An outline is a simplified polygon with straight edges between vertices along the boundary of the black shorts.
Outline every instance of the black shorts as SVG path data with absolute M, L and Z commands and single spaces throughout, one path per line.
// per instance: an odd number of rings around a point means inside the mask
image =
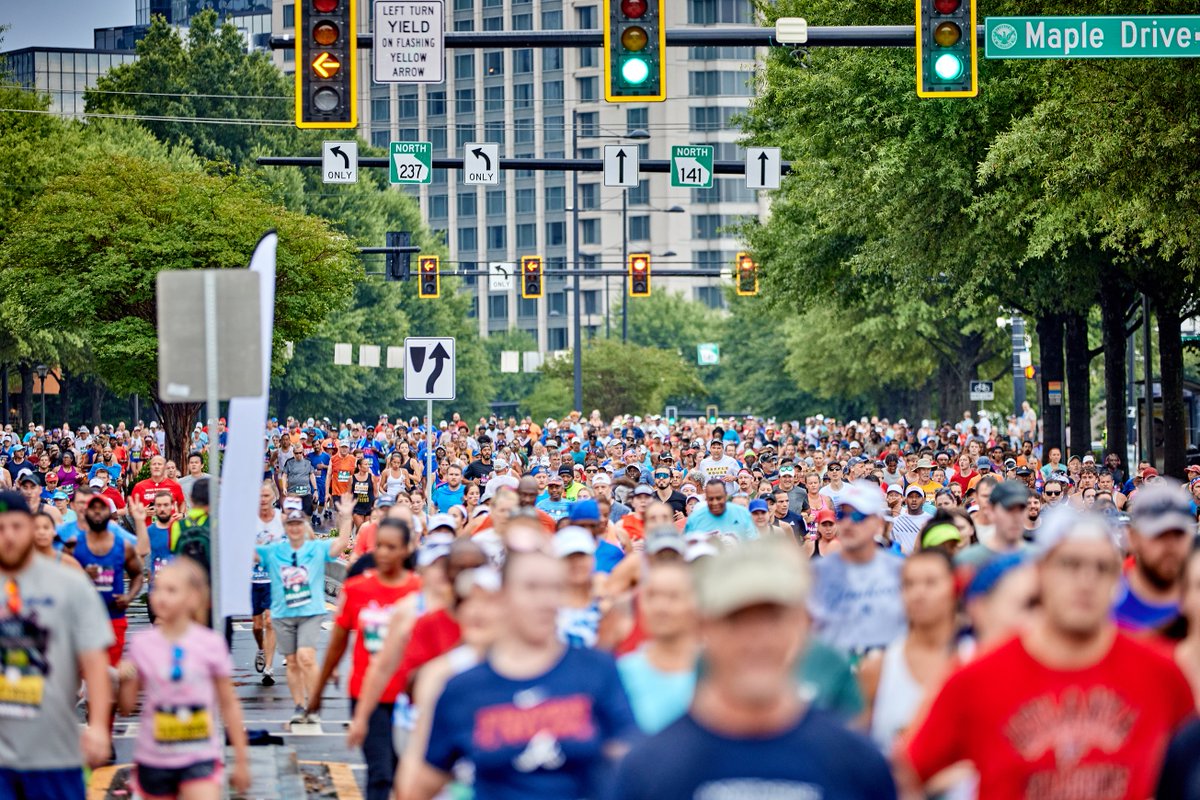
M 252 615 L 257 616 L 271 609 L 271 588 L 269 583 L 264 584 L 260 583 L 252 583 Z
M 135 778 L 140 794 L 161 797 L 173 797 L 178 795 L 182 784 L 195 781 L 211 781 L 218 782 L 222 779 L 220 766 L 212 759 L 180 768 L 159 768 L 139 764 L 135 765 Z
M 314 509 L 314 499 L 312 493 L 299 496 L 302 502 L 302 509 L 307 516 L 312 516 Z

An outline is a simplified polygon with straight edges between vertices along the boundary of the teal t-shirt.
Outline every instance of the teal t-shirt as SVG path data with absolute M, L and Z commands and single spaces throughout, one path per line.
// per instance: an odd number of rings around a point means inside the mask
M 617 669 L 639 727 L 646 735 L 652 735 L 662 730 L 683 716 L 689 707 L 694 693 L 697 677 L 695 669 L 678 672 L 664 672 L 651 665 L 641 649 L 624 656 L 617 661 Z
M 280 618 L 289 618 L 319 615 L 326 613 L 324 593 L 326 563 L 335 560 L 330 554 L 330 542 L 321 540 L 306 540 L 299 549 L 293 549 L 287 539 L 269 545 L 259 546 L 256 550 L 270 578 L 271 594 L 271 615 Z

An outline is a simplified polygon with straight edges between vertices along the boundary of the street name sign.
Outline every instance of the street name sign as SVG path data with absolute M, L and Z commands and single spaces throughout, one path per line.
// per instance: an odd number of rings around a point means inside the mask
M 500 184 L 499 169 L 499 145 L 495 143 L 467 143 L 464 148 L 463 159 L 463 177 L 465 185 L 496 185 Z
M 764 189 L 778 189 L 781 184 L 781 172 L 782 168 L 781 151 L 779 147 L 751 147 L 746 149 L 745 167 L 746 187 L 753 190 Z
M 373 8 L 374 32 L 372 55 L 374 65 L 373 74 L 376 83 L 435 84 L 443 83 L 445 78 L 445 16 L 443 0 L 375 0 Z
M 688 146 L 671 146 L 671 185 L 675 187 L 696 188 L 711 188 L 713 184 L 713 175 L 714 147 L 710 145 Z
M 990 381 L 972 381 L 969 386 L 969 399 L 972 401 L 990 401 L 994 400 L 994 382 Z
M 357 141 L 324 141 L 323 146 L 322 177 L 325 184 L 349 184 L 357 182 L 358 164 Z
M 391 184 L 431 184 L 432 154 L 432 146 L 430 142 L 398 142 L 392 141 L 389 148 L 389 179 Z
M 1200 58 L 1200 15 L 1130 15 L 1117 16 L 986 17 L 985 56 L 992 59 Z
M 621 145 L 604 145 L 603 172 L 603 185 L 607 187 L 636 187 L 639 182 L 639 150 L 637 146 Z
M 407 337 L 405 343 L 404 396 L 406 400 L 454 400 L 456 395 L 455 378 L 455 339 L 451 337 Z

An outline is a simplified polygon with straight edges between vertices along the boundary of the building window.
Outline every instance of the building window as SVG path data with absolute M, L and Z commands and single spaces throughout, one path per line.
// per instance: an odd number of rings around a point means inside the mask
M 404 94 L 398 96 L 398 115 L 400 119 L 417 119 L 419 112 L 418 97 L 416 93 Z
M 628 234 L 629 239 L 635 241 L 646 241 L 651 238 L 650 231 L 650 216 L 630 216 L 628 220 L 629 229 Z
M 516 225 L 516 244 L 517 248 L 526 253 L 535 249 L 537 245 L 536 225 L 532 223 L 524 223 Z
M 485 76 L 496 76 L 504 74 L 504 55 L 503 51 L 490 51 L 483 54 L 484 72 Z
M 538 300 L 535 298 L 518 298 L 518 316 L 527 319 L 536 319 L 538 312 Z M 538 339 L 535 331 L 532 338 Z
M 599 291 L 593 290 L 587 290 L 583 292 L 582 301 L 583 313 L 587 315 L 594 315 L 600 313 L 600 295 Z
M 533 51 L 530 49 L 513 50 L 513 70 L 514 74 L 528 74 L 533 72 Z
M 641 108 L 626 108 L 626 131 L 628 132 L 640 129 L 644 130 L 648 129 L 649 121 L 648 108 L 643 107 Z
M 563 14 L 561 10 L 548 10 L 542 12 L 541 19 L 541 26 L 542 30 L 561 30 L 563 26 Z
M 690 130 L 695 131 L 714 131 L 718 130 L 736 128 L 733 119 L 737 114 L 744 112 L 743 108 L 728 106 L 715 106 L 711 107 L 693 107 L 689 109 Z
M 459 252 L 472 252 L 477 250 L 477 229 L 474 227 L 464 227 L 460 226 L 457 231 L 458 247 Z
M 637 186 L 626 189 L 627 195 L 627 203 L 630 205 L 649 205 L 650 201 L 650 188 L 649 181 L 641 181 Z
M 599 184 L 595 183 L 584 183 L 579 185 L 580 199 L 580 210 L 596 210 L 599 206 Z
M 454 11 L 469 11 L 473 10 L 473 0 L 454 0 Z
M 598 244 L 600 236 L 600 225 L 598 219 L 587 219 L 580 222 L 581 240 L 582 244 Z
M 512 18 L 512 30 L 533 30 L 533 15 L 529 13 L 514 14 Z
M 720 203 L 724 202 L 739 203 L 756 203 L 758 198 L 755 191 L 746 187 L 743 179 L 716 179 L 710 189 L 692 189 L 692 202 L 697 203 Z
M 590 29 L 594 29 L 598 27 L 598 17 L 597 6 L 584 6 L 576 8 L 577 28 L 586 30 Z
M 446 91 L 431 91 L 427 93 L 427 108 L 429 116 L 441 116 L 446 114 Z
M 506 212 L 506 193 L 502 190 L 493 190 L 486 193 L 486 208 L 488 216 L 503 216 Z
M 385 123 L 389 120 L 389 102 L 387 97 L 375 97 L 370 100 L 371 116 L 373 121 L 381 121 Z
M 734 253 L 717 250 L 700 250 L 692 252 L 696 268 L 707 269 L 721 269 L 732 264 L 734 257 Z
M 494 120 L 485 123 L 485 140 L 503 146 L 505 139 L 505 126 L 503 120 Z
M 754 12 L 750 0 L 688 0 L 688 24 L 695 24 L 738 23 L 747 24 L 755 22 Z
M 444 218 L 448 216 L 448 199 L 447 195 L 441 194 L 433 194 L 429 196 L 429 216 L 432 218 Z
M 488 306 L 489 318 L 492 320 L 508 320 L 508 297 L 505 293 L 498 295 L 488 295 Z
M 552 351 L 567 350 L 567 332 L 565 328 L 551 328 L 547 330 L 548 338 L 547 336 L 548 348 Z
M 516 189 L 515 205 L 517 214 L 530 214 L 536 212 L 536 194 L 534 189 L 528 188 Z
M 577 156 L 580 159 L 584 160 L 593 159 L 597 159 L 600 157 L 599 148 L 593 147 L 586 147 L 582 148 L 579 148 Z
M 456 19 L 454 22 L 454 30 L 460 32 L 468 32 L 474 30 L 474 23 L 472 18 L 467 18 L 465 19 Z
M 505 107 L 504 87 L 502 86 L 489 86 L 484 88 L 484 111 L 503 111 Z
M 533 107 L 533 84 L 525 83 L 513 85 L 513 108 L 521 109 Z
M 554 221 L 545 223 L 545 228 L 546 234 L 545 239 L 545 243 L 547 247 L 561 246 L 566 244 L 566 225 L 564 221 Z
M 476 136 L 474 124 L 469 123 L 465 124 L 460 123 L 456 127 L 456 150 L 460 149 L 468 143 L 474 141 Z
M 750 82 L 750 77 L 748 73 L 737 71 L 728 71 L 709 70 L 705 71 L 689 71 L 689 93 L 693 96 L 753 96 L 754 88 Z
M 564 118 L 561 116 L 549 116 L 544 118 L 544 130 L 543 137 L 546 144 L 563 142 L 564 138 Z
M 507 230 L 505 225 L 492 225 L 487 227 L 488 248 L 492 250 L 501 250 L 507 248 Z
M 456 196 L 457 213 L 460 218 L 465 217 L 472 217 L 476 215 L 477 211 L 477 201 L 476 194 L 473 188 L 472 189 L 461 191 Z
M 566 292 L 552 292 L 548 294 L 548 310 L 551 315 L 560 315 L 565 316 L 566 312 Z
M 381 148 L 388 148 L 390 143 L 390 132 L 386 129 L 372 131 L 371 138 L 373 146 Z
M 485 17 L 483 20 L 483 31 L 502 31 L 504 28 L 504 21 L 502 17 Z
M 589 68 L 598 66 L 599 61 L 598 48 L 579 48 L 579 66 L 582 68 Z
M 595 137 L 599 135 L 599 116 L 598 112 L 577 113 L 578 135 L 582 137 Z
M 456 113 L 462 115 L 469 115 L 474 113 L 475 107 L 475 90 L 473 89 L 457 89 L 455 93 L 456 99 Z
M 720 287 L 714 286 L 698 286 L 694 288 L 694 295 L 696 300 L 713 309 L 723 309 L 726 305 L 726 301 L 724 292 Z
M 565 210 L 565 186 L 546 186 L 544 190 L 544 201 L 547 212 L 561 211 Z
M 557 71 L 563 68 L 563 48 L 547 48 L 542 50 L 543 71 Z
M 721 60 L 754 61 L 756 57 L 755 48 L 748 46 L 701 46 L 689 48 L 689 60 Z
M 428 139 L 435 154 L 443 152 L 447 149 L 447 131 L 443 128 L 428 128 L 427 133 Z
M 457 79 L 461 80 L 474 78 L 474 53 L 461 53 L 455 55 L 454 59 L 455 63 L 455 74 Z
M 483 0 L 482 4 L 483 8 L 498 8 L 503 6 L 503 0 Z
M 564 98 L 564 90 L 562 81 L 546 81 L 543 85 L 543 97 L 545 106 L 562 106 Z
M 595 102 L 598 98 L 598 77 L 593 76 L 591 77 L 576 78 L 578 98 L 582 102 Z
M 722 214 L 702 214 L 693 216 L 693 239 L 716 239 L 722 236 L 721 229 L 729 225 L 728 221 Z

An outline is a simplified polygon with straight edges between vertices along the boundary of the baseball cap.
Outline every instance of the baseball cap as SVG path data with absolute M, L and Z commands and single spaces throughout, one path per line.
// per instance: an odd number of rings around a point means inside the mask
M 836 514 L 832 509 L 824 508 L 816 512 L 815 521 L 818 524 L 825 522 L 831 522 L 836 521 Z
M 632 491 L 632 496 L 650 496 L 654 495 L 654 490 L 649 486 L 645 484 L 640 484 Z
M 19 485 L 23 483 L 31 482 L 40 486 L 43 485 L 42 480 L 38 474 L 28 469 L 19 471 L 16 483 Z
M 578 526 L 567 526 L 555 533 L 553 539 L 553 546 L 556 557 L 561 558 L 577 554 L 593 555 L 597 547 L 592 533 Z
M 1028 562 L 1025 552 L 1013 552 L 994 557 L 984 563 L 975 573 L 968 583 L 964 592 L 964 600 L 968 601 L 990 594 L 1005 576 Z
M 1043 514 L 1043 522 L 1036 532 L 1034 555 L 1039 560 L 1043 560 L 1059 545 L 1068 541 L 1078 540 L 1105 541 L 1116 550 L 1116 542 L 1109 519 L 1099 514 L 1081 511 L 1065 504 L 1060 504 Z
M 574 471 L 572 467 L 564 464 L 558 469 L 558 474 L 566 476 L 569 475 L 573 475 Z
M 710 542 L 706 541 L 699 541 L 688 544 L 684 557 L 685 562 L 690 564 L 704 557 L 714 557 L 718 555 L 720 551 Z
M 809 594 L 810 578 L 808 564 L 800 557 L 800 549 L 789 543 L 766 541 L 752 541 L 704 560 L 697 568 L 697 599 L 700 612 L 710 618 L 723 617 L 746 607 L 762 604 L 772 604 L 797 607 L 804 604 Z
M 93 478 L 89 481 L 89 486 L 93 488 L 105 488 L 107 485 L 103 479 L 97 477 Z
M 569 514 L 569 521 L 573 523 L 580 522 L 598 522 L 601 518 L 598 505 L 595 500 L 588 498 L 574 502 L 572 505 Z
M 69 499 L 69 497 L 65 491 L 59 490 L 54 492 L 52 499 L 56 501 Z
M 303 506 L 303 502 L 301 498 L 297 497 L 285 497 L 282 504 L 282 508 L 285 512 L 295 510 L 302 510 Z
M 925 494 L 924 490 L 920 486 L 913 484 L 909 485 L 905 491 L 905 496 L 914 494 L 918 494 L 923 497 Z
M 1091 453 L 1086 453 L 1082 458 L 1082 463 L 1095 463 L 1095 456 Z
M 427 530 L 432 532 L 441 528 L 447 528 L 453 531 L 457 529 L 456 521 L 454 517 L 447 513 L 439 513 L 429 517 Z
M 304 521 L 305 517 L 303 510 L 299 509 L 292 509 L 286 512 L 285 518 L 285 522 Z
M 10 490 L 4 490 L 0 492 L 0 513 L 17 512 L 27 514 L 31 513 L 27 503 L 23 495 L 18 492 Z
M 1006 480 L 995 485 L 989 500 L 991 504 L 1007 509 L 1028 505 L 1029 491 L 1023 482 L 1014 480 Z
M 439 559 L 448 556 L 450 552 L 450 544 L 436 543 L 428 539 L 419 548 L 417 554 L 417 566 L 420 568 L 428 567 Z
M 768 512 L 769 508 L 767 502 L 762 499 L 755 499 L 749 502 L 748 508 L 749 512 L 753 513 L 756 512 Z
M 564 481 L 560 474 L 553 473 L 548 476 L 547 485 L 563 485 Z
M 977 459 L 975 467 L 978 469 L 986 469 L 991 470 L 993 466 L 991 459 L 986 456 L 982 456 Z
M 375 505 L 378 508 L 387 508 L 395 505 L 395 497 L 387 494 L 381 494 L 377 499 Z
M 516 490 L 518 483 L 518 479 L 510 475 L 493 476 L 488 482 L 481 498 L 481 502 L 486 502 L 492 498 L 501 489 L 505 489 Z
M 874 516 L 881 516 L 886 513 L 886 506 L 884 498 L 877 485 L 865 480 L 856 480 L 848 485 L 845 491 L 840 495 L 839 504 L 847 505 L 861 513 Z
M 1004 467 L 1006 470 L 1011 469 L 1015 469 L 1017 465 L 1016 464 L 1016 460 L 1012 458 L 1007 458 L 1004 462 Z
M 1191 502 L 1187 492 L 1173 480 L 1160 480 L 1147 485 L 1137 491 L 1133 496 L 1130 509 L 1131 525 L 1137 532 L 1145 536 L 1156 537 L 1168 531 L 1177 530 L 1194 533 L 1197 524 L 1191 510 Z
M 646 553 L 652 555 L 667 550 L 672 550 L 684 556 L 687 550 L 687 543 L 676 527 L 669 525 L 664 525 L 653 528 L 646 533 Z

